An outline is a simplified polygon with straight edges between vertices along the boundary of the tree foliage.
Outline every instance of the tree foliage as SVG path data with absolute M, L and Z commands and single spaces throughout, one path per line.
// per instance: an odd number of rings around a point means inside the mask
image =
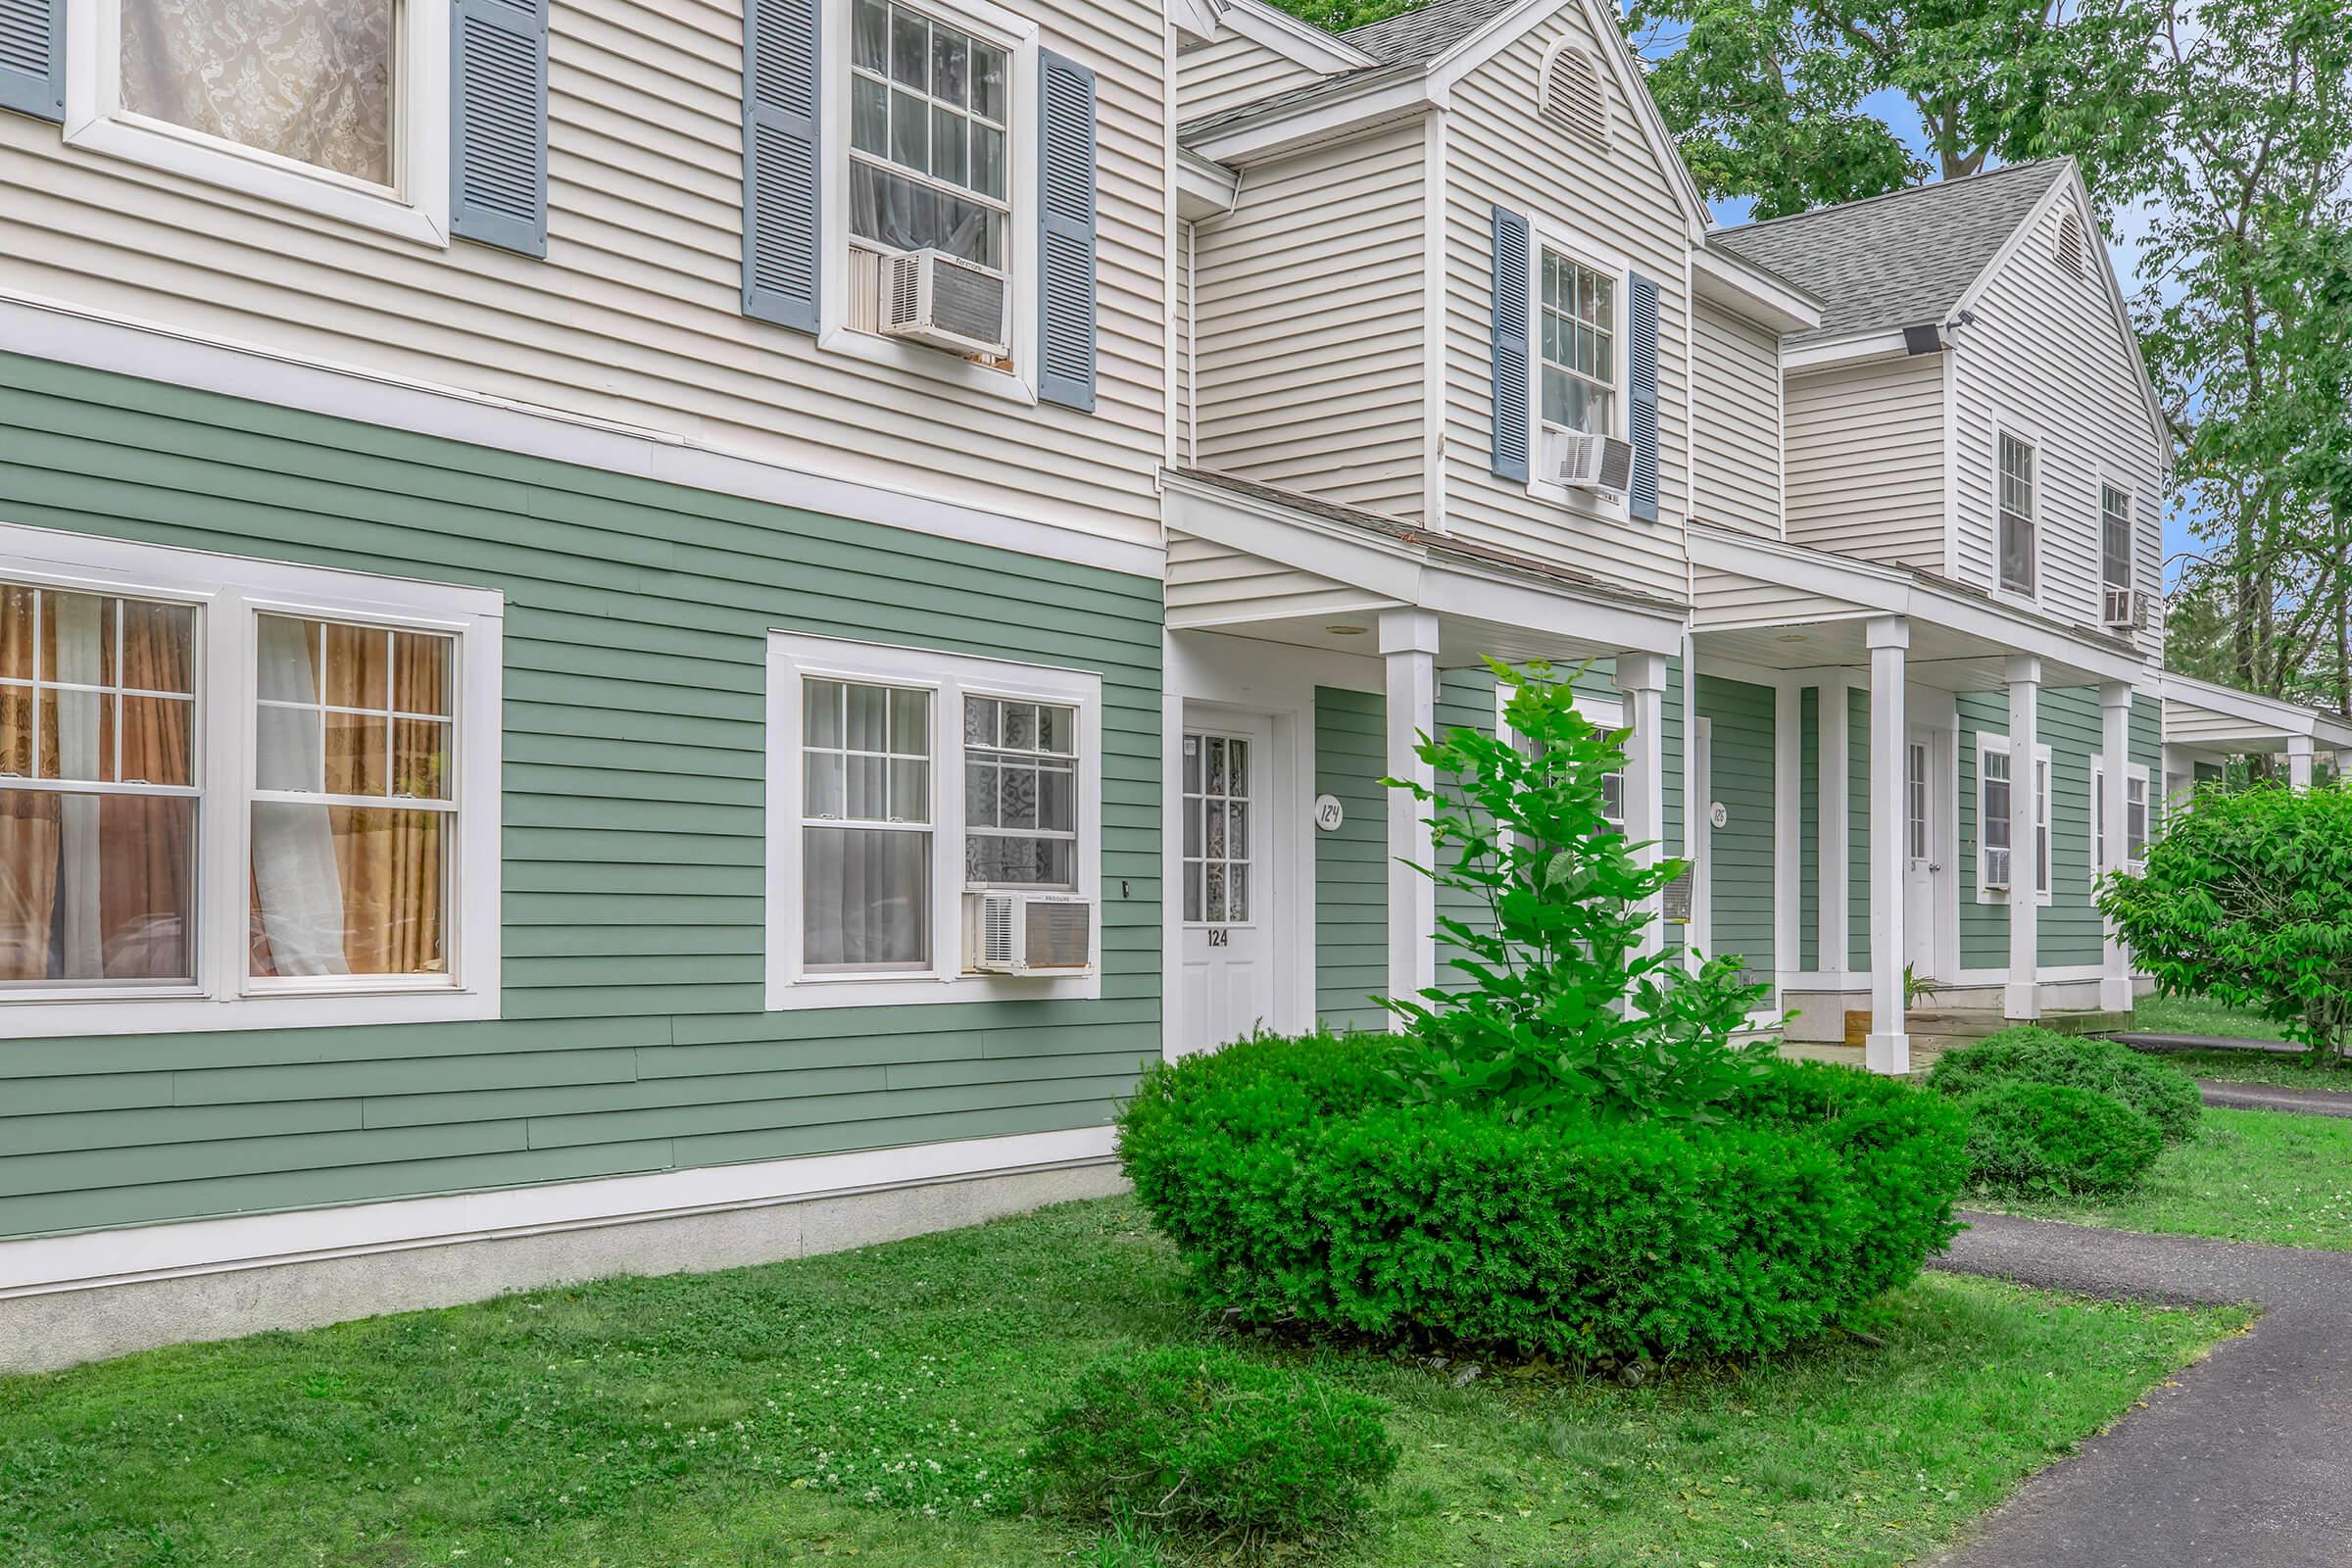
M 1609 821 L 1603 805 L 1607 777 L 1625 768 L 1624 732 L 1597 732 L 1577 710 L 1572 683 L 1542 663 L 1519 669 L 1489 662 L 1508 695 L 1503 711 L 1510 739 L 1461 727 L 1418 745 L 1437 785 L 1396 780 L 1430 811 L 1438 866 L 1421 868 L 1482 917 L 1439 916 L 1440 931 L 1458 952 L 1451 964 L 1467 985 L 1386 1002 L 1403 1018 L 1416 1049 L 1406 1053 L 1401 1073 L 1430 1100 L 1498 1101 L 1524 1115 L 1583 1104 L 1605 1116 L 1711 1120 L 1718 1102 L 1761 1070 L 1769 1048 L 1731 1043 L 1771 987 L 1743 980 L 1739 957 L 1724 955 L 1690 968 L 1679 951 L 1644 947 L 1658 893 L 1688 867 L 1678 859 L 1643 860 Z

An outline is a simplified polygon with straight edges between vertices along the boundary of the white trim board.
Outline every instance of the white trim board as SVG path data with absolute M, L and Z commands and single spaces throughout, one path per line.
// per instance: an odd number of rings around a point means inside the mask
M 12 353 L 413 433 L 1136 575 L 1161 576 L 1164 548 L 974 507 L 909 490 L 888 489 L 804 470 L 662 432 L 327 362 L 304 360 L 241 343 L 197 337 L 160 324 L 111 318 L 35 297 L 0 292 L 0 342 Z
M 952 1179 L 1106 1161 L 1113 1152 L 1113 1131 L 1104 1126 L 549 1184 L 331 1207 L 237 1216 L 0 1242 L 0 1298 L 554 1232 L 593 1229 L 730 1209 L 750 1208 Z

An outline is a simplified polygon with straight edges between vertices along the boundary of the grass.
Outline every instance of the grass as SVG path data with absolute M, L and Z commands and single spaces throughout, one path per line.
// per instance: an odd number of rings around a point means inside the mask
M 613 1282 L 223 1345 L 176 1348 L 49 1376 L 0 1380 L 0 1560 L 15 1568 L 223 1564 L 572 1568 L 755 1568 L 848 1559 L 875 1568 L 1077 1563 L 1100 1568 L 1174 1568 L 1184 1557 L 1132 1532 L 1103 1534 L 1020 1515 L 1021 1452 L 1058 1392 L 1087 1361 L 1125 1345 L 1200 1337 L 1208 1328 L 1181 1297 L 1176 1261 L 1128 1201 L 1106 1200 L 849 1254 L 706 1276 Z M 1467 1383 L 1406 1356 L 1254 1346 L 1253 1353 L 1306 1361 L 1386 1401 L 1406 1458 L 1376 1518 L 1360 1536 L 1316 1549 L 1314 1562 L 1379 1568 L 1895 1564 L 1924 1554 L 2245 1320 L 2242 1313 L 2091 1304 L 1976 1280 L 1932 1276 L 1892 1296 L 1868 1323 L 1883 1347 L 1846 1337 L 1771 1364 L 1673 1372 L 1639 1388 L 1503 1368 Z
M 2154 1053 L 2154 1058 L 2199 1078 L 2297 1088 L 2352 1092 L 2352 1061 L 2315 1065 L 2303 1055 L 2246 1051 L 2218 1050 Z
M 2234 1009 L 2203 997 L 2148 995 L 2135 1000 L 2133 1029 L 2141 1032 L 2203 1035 L 2270 1041 L 2285 1039 L 2281 1026 L 2251 1012 Z
M 2015 1213 L 2105 1227 L 2329 1250 L 2352 1250 L 2352 1120 L 2263 1110 L 2205 1109 L 2196 1136 L 2165 1151 L 2134 1192 L 2109 1200 L 1996 1200 L 1984 1204 Z

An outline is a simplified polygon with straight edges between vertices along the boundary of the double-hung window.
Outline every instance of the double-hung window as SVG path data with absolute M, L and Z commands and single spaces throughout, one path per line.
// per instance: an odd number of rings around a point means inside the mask
M 1618 360 L 1615 279 L 1577 260 L 1544 246 L 1538 290 L 1539 416 L 1544 429 L 1607 436 L 1617 430 Z
M 2010 821 L 2018 769 L 2008 738 L 1983 734 L 1978 741 L 1978 901 L 1984 904 L 2031 888 L 2040 904 L 2052 902 L 2051 821 L 2050 816 L 2052 757 L 2048 746 L 2034 746 L 2031 767 L 2034 829 L 2029 858 L 2018 855 Z
M 2033 444 L 2004 430 L 1998 435 L 1996 582 L 2001 590 L 2031 597 L 2035 593 L 2037 577 L 2037 453 Z
M 2102 619 L 2111 624 L 2128 623 L 2131 592 L 2133 580 L 2134 560 L 2131 496 L 2117 487 L 2102 483 L 2100 490 L 2102 578 L 2103 590 Z
M 2151 824 L 2151 770 L 2141 764 L 2128 764 L 2125 781 L 2125 811 L 2124 869 L 2136 871 L 2143 861 Z M 2090 867 L 2094 877 L 2106 868 L 2108 832 L 2104 760 L 2094 760 L 2091 765 L 2091 811 L 2092 827 Z
M 498 998 L 498 596 L 492 594 L 0 528 L 0 1016 L 15 1035 L 495 1017 Z
M 967 943 L 976 895 L 995 891 L 1088 894 L 1101 885 L 1102 684 L 1096 674 L 776 632 L 769 645 L 768 1005 L 782 1008 L 1100 994 L 1099 973 L 1024 980 L 975 972 Z
M 936 249 L 1003 274 L 1008 267 L 1010 216 L 1011 51 L 971 31 L 892 0 L 852 0 L 850 64 L 851 130 L 849 204 L 852 233 L 859 240 L 888 254 Z

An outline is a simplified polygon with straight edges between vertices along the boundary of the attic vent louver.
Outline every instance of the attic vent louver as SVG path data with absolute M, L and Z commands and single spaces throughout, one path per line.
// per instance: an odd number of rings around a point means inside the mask
M 1610 141 L 1607 102 L 1599 64 L 1591 53 L 1569 45 L 1556 52 L 1544 77 L 1542 116 L 1592 147 L 1606 151 Z
M 2060 270 L 2068 275 L 2081 279 L 2086 276 L 2085 237 L 2082 225 L 2077 216 L 2071 212 L 2062 215 L 2055 236 L 2055 258 Z

